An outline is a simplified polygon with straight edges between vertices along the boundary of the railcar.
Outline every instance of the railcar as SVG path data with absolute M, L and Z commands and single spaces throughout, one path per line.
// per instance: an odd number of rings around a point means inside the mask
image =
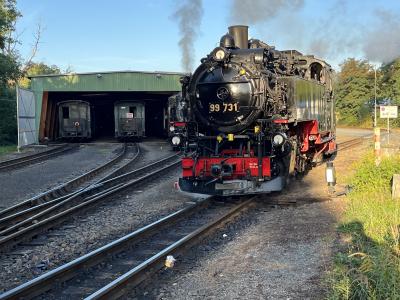
M 120 140 L 135 139 L 145 138 L 145 106 L 143 103 L 135 101 L 121 101 L 115 103 L 114 107 L 115 127 L 115 137 Z
M 79 100 L 69 100 L 58 103 L 59 123 L 59 138 L 73 140 L 88 139 L 92 138 L 92 110 L 90 105 L 88 102 Z
M 179 179 L 179 186 L 182 191 L 215 195 L 235 195 L 273 192 L 283 190 L 292 176 L 305 174 L 309 169 L 319 163 L 334 158 L 336 151 L 334 101 L 332 85 L 332 69 L 328 63 L 311 55 L 305 55 L 295 50 L 278 51 L 273 47 L 257 39 L 248 39 L 248 26 L 229 26 L 229 32 L 221 38 L 219 46 L 203 59 L 194 73 L 181 79 L 183 100 L 188 103 L 190 114 L 189 121 L 195 123 L 196 130 L 187 132 L 185 150 L 186 155 L 182 160 L 182 175 Z

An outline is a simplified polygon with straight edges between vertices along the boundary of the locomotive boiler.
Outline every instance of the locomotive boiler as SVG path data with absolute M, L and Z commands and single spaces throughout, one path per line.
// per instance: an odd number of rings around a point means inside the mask
M 273 47 L 257 39 L 248 39 L 248 26 L 231 26 L 228 33 L 220 39 L 220 45 L 204 58 L 193 74 L 182 78 L 182 99 L 187 105 L 190 117 L 188 123 L 193 130 L 188 130 L 185 139 L 185 156 L 182 160 L 182 176 L 179 180 L 179 188 L 184 191 L 207 194 L 230 195 L 262 193 L 282 190 L 292 175 L 303 174 L 314 165 L 333 158 L 336 152 L 334 102 L 332 86 L 332 69 L 326 62 L 311 55 L 305 55 L 295 50 L 278 51 Z

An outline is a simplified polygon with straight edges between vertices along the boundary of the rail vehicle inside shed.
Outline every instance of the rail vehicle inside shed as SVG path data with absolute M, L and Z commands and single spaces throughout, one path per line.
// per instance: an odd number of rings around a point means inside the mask
M 134 116 L 134 106 L 138 103 L 143 103 L 145 110 L 145 137 L 163 138 L 166 133 L 166 119 L 165 119 L 169 94 L 155 94 L 127 92 L 112 92 L 96 93 L 86 92 L 82 93 L 76 92 L 50 92 L 48 96 L 47 112 L 48 118 L 46 121 L 46 136 L 51 140 L 55 140 L 61 137 L 59 131 L 60 124 L 58 121 L 60 118 L 69 117 L 69 115 L 59 116 L 63 113 L 58 108 L 59 104 L 69 100 L 84 101 L 89 103 L 91 112 L 92 139 L 114 139 L 116 127 L 115 120 L 115 110 L 114 106 L 118 103 L 123 103 L 127 104 L 127 114 Z
M 56 75 L 41 75 L 31 77 L 31 90 L 24 90 L 21 94 L 19 102 L 27 106 L 35 106 L 35 123 L 34 134 L 38 142 L 55 141 L 62 139 L 80 140 L 84 139 L 91 140 L 119 140 L 137 137 L 154 138 L 163 138 L 167 137 L 169 125 L 167 117 L 168 109 L 168 98 L 178 92 L 181 88 L 179 80 L 184 74 L 183 73 L 163 72 L 117 71 L 113 72 L 60 74 Z M 80 113 L 73 101 L 84 103 L 88 106 L 85 110 L 90 110 L 89 114 Z M 84 135 L 81 127 L 89 128 Z M 85 136 L 90 131 L 89 138 Z M 19 120 L 21 125 L 24 120 Z

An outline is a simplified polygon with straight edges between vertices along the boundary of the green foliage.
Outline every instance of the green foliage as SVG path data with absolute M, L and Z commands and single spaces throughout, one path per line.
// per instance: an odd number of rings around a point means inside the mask
M 13 81 L 17 79 L 20 75 L 19 65 L 15 57 L 10 55 L 6 55 L 2 53 L 0 53 L 0 86 L 5 86 L 11 81 Z
M 382 91 L 381 96 L 392 100 L 392 104 L 400 105 L 400 58 L 390 63 L 381 67 L 383 76 L 380 82 L 381 89 Z
M 370 118 L 370 114 L 365 114 L 365 107 L 370 99 L 373 98 L 374 84 L 374 72 L 372 66 L 367 61 L 350 58 L 345 61 L 341 66 L 341 70 L 339 74 L 335 89 L 336 99 L 336 104 L 338 116 L 338 121 L 342 123 L 354 125 L 363 122 L 366 118 Z
M 17 149 L 16 145 L 9 145 L 7 146 L 0 146 L 0 156 L 8 153 L 16 151 Z
M 0 50 L 9 50 L 11 49 L 6 49 L 9 45 L 13 44 L 14 40 L 12 34 L 15 29 L 15 23 L 17 19 L 21 16 L 20 12 L 16 8 L 16 0 L 0 0 Z
M 340 65 L 341 69 L 338 74 L 335 86 L 337 115 L 339 124 L 354 125 L 365 125 L 370 126 L 373 122 L 374 88 L 375 75 L 373 67 L 366 60 L 357 60 L 353 58 L 349 58 Z M 400 105 L 400 58 L 390 63 L 382 66 L 377 72 L 377 98 L 378 104 L 385 99 L 390 99 L 392 104 Z M 380 120 L 378 116 L 378 126 L 385 126 L 387 120 Z M 393 120 L 391 123 L 396 126 L 400 126 L 400 120 Z
M 16 21 L 21 15 L 16 8 L 16 0 L 0 0 L 0 145 L 15 144 L 17 135 L 16 110 L 15 90 L 11 88 L 20 75 L 20 71 L 19 58 L 14 48 L 16 42 L 13 37 Z
M 36 63 L 32 62 L 26 69 L 26 73 L 25 76 L 19 79 L 19 85 L 22 87 L 26 88 L 30 88 L 30 79 L 27 77 L 31 76 L 49 74 L 60 74 L 61 72 L 60 68 L 55 65 L 53 65 L 49 66 L 42 62 Z
M 0 88 L 6 84 L 10 81 L 15 81 L 19 77 L 20 73 L 19 68 L 18 57 L 16 54 L 12 45 L 16 42 L 13 37 L 13 33 L 15 28 L 15 24 L 16 20 L 20 17 L 20 13 L 16 9 L 16 0 L 0 0 Z
M 400 299 L 400 202 L 391 199 L 390 188 L 392 174 L 400 172 L 400 155 L 388 159 L 384 159 L 379 167 L 375 167 L 374 158 L 371 153 L 356 166 L 357 171 L 350 181 L 353 189 L 349 196 L 350 201 L 339 229 L 343 236 L 348 240 L 346 246 L 336 257 L 331 279 L 332 290 L 329 299 Z
M 15 91 L 10 89 L 0 88 L 0 146 L 6 145 L 17 144 L 17 132 L 16 109 L 16 104 Z

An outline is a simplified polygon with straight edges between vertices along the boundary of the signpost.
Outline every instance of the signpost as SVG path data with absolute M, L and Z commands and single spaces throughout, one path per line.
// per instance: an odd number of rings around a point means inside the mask
M 386 118 L 387 120 L 387 134 L 388 144 L 390 144 L 389 135 L 390 137 L 390 119 L 393 118 L 397 118 L 398 116 L 398 106 L 392 106 L 386 105 L 388 106 L 380 106 L 380 118 Z

